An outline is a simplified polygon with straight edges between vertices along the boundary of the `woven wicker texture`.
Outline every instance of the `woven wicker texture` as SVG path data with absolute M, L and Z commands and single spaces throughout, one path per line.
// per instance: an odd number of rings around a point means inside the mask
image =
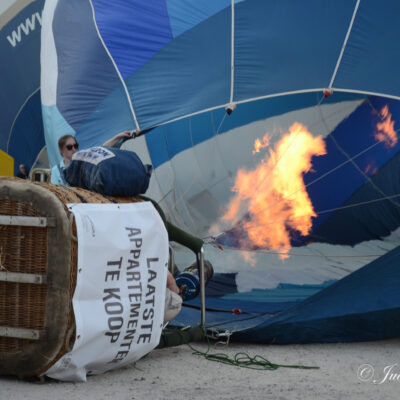
M 46 273 L 47 259 L 47 233 L 45 229 L 41 228 L 13 226 L 0 226 L 0 270 L 11 272 L 37 273 L 42 274 Z M 0 326 L 6 326 L 37 329 L 43 329 L 45 312 L 44 311 L 46 296 L 46 285 L 41 285 L 20 284 L 9 282 L 0 282 Z M 38 216 L 38 212 L 29 205 L 14 201 L 2 200 L 0 204 L 0 215 L 27 216 Z M 22 349 L 30 341 L 5 337 L 0 337 L 0 352 L 15 352 Z
M 49 229 L 41 227 L 9 226 L 0 226 L 0 270 L 11 272 L 15 272 L 35 274 L 46 274 L 49 261 L 48 237 Z M 48 289 L 46 284 L 35 284 L 4 282 L 0 281 L 0 326 L 46 330 L 46 316 L 48 304 Z M 42 183 L 24 181 L 26 186 L 38 185 L 52 193 L 59 199 L 63 206 L 66 214 L 71 220 L 72 228 L 70 262 L 70 290 L 68 316 L 68 326 L 62 348 L 57 356 L 39 371 L 30 371 L 28 375 L 37 375 L 45 371 L 63 355 L 71 349 L 75 340 L 75 328 L 72 304 L 72 298 L 76 284 L 78 244 L 74 238 L 76 234 L 76 227 L 72 217 L 67 207 L 67 203 L 124 203 L 140 201 L 136 198 L 111 198 L 79 188 L 73 188 Z M 0 198 L 0 215 L 25 216 L 41 216 L 29 203 Z M 34 345 L 34 340 L 0 337 L 0 355 L 21 352 L 30 345 Z M 20 182 L 20 180 L 9 178 L 0 180 L 0 184 L 9 181 Z

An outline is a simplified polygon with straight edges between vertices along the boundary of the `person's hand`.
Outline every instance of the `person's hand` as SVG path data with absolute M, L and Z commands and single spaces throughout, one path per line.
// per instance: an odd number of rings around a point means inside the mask
M 129 131 L 125 131 L 118 133 L 114 138 L 119 140 L 122 139 L 131 137 L 131 132 Z
M 122 139 L 126 139 L 131 137 L 130 131 L 124 131 L 119 133 L 112 138 L 107 141 L 102 146 L 113 147 Z
M 176 283 L 175 279 L 171 273 L 169 271 L 168 273 L 166 287 L 172 291 L 178 294 L 179 294 L 179 289 Z

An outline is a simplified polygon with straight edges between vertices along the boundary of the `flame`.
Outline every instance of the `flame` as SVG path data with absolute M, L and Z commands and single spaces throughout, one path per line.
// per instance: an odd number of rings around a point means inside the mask
M 281 258 L 287 258 L 290 247 L 290 236 L 289 231 L 293 229 L 306 236 L 310 231 L 312 226 L 312 217 L 316 216 L 304 184 L 303 174 L 311 170 L 311 157 L 326 154 L 325 144 L 322 138 L 313 136 L 302 124 L 296 122 L 289 129 L 289 133 L 285 134 L 277 144 L 274 149 L 270 149 L 269 154 L 254 170 L 248 171 L 240 169 L 237 174 L 233 190 L 236 194 L 231 201 L 223 218 L 224 222 L 232 222 L 238 220 L 240 210 L 247 205 L 249 218 L 242 224 L 252 245 L 262 248 L 281 249 Z
M 367 174 L 373 175 L 377 172 L 377 168 L 375 164 L 375 162 L 372 162 L 368 164 L 364 171 Z
M 254 145 L 254 150 L 252 151 L 252 155 L 253 154 L 259 153 L 261 149 L 269 146 L 270 142 L 270 136 L 267 132 L 263 137 L 262 141 L 258 138 L 255 140 Z
M 378 141 L 384 142 L 386 146 L 390 148 L 394 147 L 397 143 L 398 139 L 397 134 L 394 128 L 394 121 L 392 121 L 392 116 L 387 105 L 382 108 L 380 112 L 380 116 L 383 121 L 376 124 L 377 131 L 374 135 L 374 138 Z

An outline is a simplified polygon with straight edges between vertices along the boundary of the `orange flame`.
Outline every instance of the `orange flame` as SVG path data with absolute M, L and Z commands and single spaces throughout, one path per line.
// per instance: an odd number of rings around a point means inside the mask
M 258 138 L 255 140 L 254 145 L 254 150 L 252 151 L 252 155 L 253 154 L 259 153 L 261 149 L 269 146 L 270 142 L 270 136 L 267 132 L 263 137 L 262 141 Z
M 375 162 L 372 162 L 368 164 L 364 171 L 367 175 L 368 174 L 374 175 L 377 171 L 378 170 L 375 164 Z
M 377 123 L 377 131 L 374 135 L 374 138 L 378 141 L 384 142 L 386 146 L 390 148 L 396 146 L 398 139 L 397 134 L 394 128 L 394 121 L 392 121 L 392 115 L 389 111 L 387 104 L 380 112 L 380 115 L 382 119 L 382 122 Z
M 287 258 L 290 247 L 290 239 L 289 230 L 293 229 L 306 236 L 310 231 L 312 226 L 312 217 L 316 216 L 304 184 L 303 175 L 312 168 L 311 157 L 326 154 L 325 143 L 321 137 L 313 137 L 306 127 L 298 123 L 294 123 L 289 130 L 276 145 L 274 150 L 270 149 L 269 156 L 255 169 L 251 171 L 242 170 L 238 171 L 233 190 L 236 194 L 231 201 L 223 220 L 231 222 L 239 218 L 238 213 L 243 206 L 247 205 L 250 220 L 243 224 L 251 244 L 262 248 L 281 249 L 281 258 Z

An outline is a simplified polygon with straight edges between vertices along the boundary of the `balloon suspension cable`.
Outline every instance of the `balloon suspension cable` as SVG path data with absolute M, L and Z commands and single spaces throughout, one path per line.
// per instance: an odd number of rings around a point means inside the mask
M 350 255 L 343 254 L 339 255 L 327 254 L 297 254 L 289 253 L 290 257 L 305 257 L 328 258 L 369 258 L 380 257 L 384 255 L 384 253 L 374 254 L 348 254 Z M 268 250 L 269 249 L 242 250 L 242 249 L 218 244 L 218 247 L 220 247 L 224 250 L 252 252 L 253 253 L 275 255 L 288 255 L 287 251 L 293 248 L 284 249 L 284 248 Z
M 359 167 L 355 161 L 354 162 L 355 157 L 350 157 L 348 153 L 341 147 L 332 133 L 329 137 L 334 143 L 337 148 L 348 160 L 354 167 L 365 179 L 366 183 L 369 183 L 376 191 L 382 195 L 387 199 L 394 205 L 397 207 L 400 207 L 400 204 L 393 201 L 393 200 L 389 199 L 387 194 L 381 190 L 363 170 Z M 320 108 L 319 106 L 318 108 L 321 118 L 327 132 L 329 131 L 327 123 Z M 371 107 L 378 115 L 382 119 L 381 114 L 373 107 L 370 101 L 367 102 Z M 383 138 L 375 142 L 378 144 L 382 143 L 384 140 Z
M 200 175 L 200 169 L 198 169 L 198 171 L 195 176 L 191 179 L 191 183 L 189 185 L 179 197 L 177 200 L 175 200 L 172 206 L 173 210 L 182 200 L 184 200 L 186 195 L 199 179 Z M 237 105 L 234 103 L 230 103 L 229 105 L 225 107 L 225 111 L 226 111 L 223 116 L 215 133 L 214 136 L 215 137 L 218 135 L 227 115 L 231 115 L 234 109 L 235 110 Z M 168 194 L 169 194 L 173 191 L 171 189 L 160 201 L 164 200 Z M 139 136 L 143 133 L 146 133 L 143 131 L 136 136 L 135 137 Z M 193 139 L 191 134 L 192 144 L 193 146 Z M 214 185 L 219 183 L 220 182 L 216 182 Z
M 392 199 L 400 197 L 400 193 L 392 195 L 383 197 L 362 202 L 355 203 L 334 208 L 315 212 L 316 215 L 320 215 L 345 209 L 348 209 L 361 206 L 384 201 L 391 201 Z M 202 238 L 206 244 L 213 244 L 218 238 L 222 236 L 227 232 L 231 229 L 229 229 L 218 233 L 219 234 L 211 235 Z M 257 226 L 257 222 L 253 223 L 248 223 L 248 227 L 253 227 Z M 265 226 L 270 225 L 274 225 L 276 221 L 272 221 L 268 223 L 264 223 Z M 290 219 L 285 219 L 283 222 L 287 223 L 292 222 Z M 257 213 L 253 214 L 257 216 Z
M 141 130 L 139 129 L 135 129 L 130 131 L 130 135 L 131 137 L 126 139 L 129 140 L 131 138 L 135 139 L 136 138 L 141 136 L 151 131 L 156 128 L 156 126 Z
M 217 136 L 220 132 L 220 130 L 224 121 L 226 117 L 226 115 L 231 115 L 226 113 L 223 116 L 216 132 L 216 134 Z

